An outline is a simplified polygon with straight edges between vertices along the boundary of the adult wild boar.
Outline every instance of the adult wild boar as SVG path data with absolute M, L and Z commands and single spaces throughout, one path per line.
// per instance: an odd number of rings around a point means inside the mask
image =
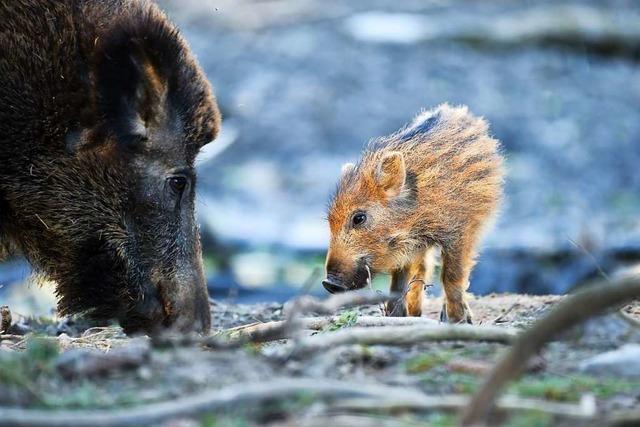
M 22 253 L 32 265 L 57 283 L 58 309 L 63 314 L 86 312 L 97 319 L 117 319 L 127 332 L 149 332 L 168 326 L 181 330 L 207 330 L 210 325 L 208 298 L 203 275 L 198 227 L 194 217 L 195 174 L 193 161 L 200 148 L 216 136 L 221 119 L 208 82 L 179 32 L 152 2 L 131 0 L 11 0 L 0 2 L 0 256 L 15 252 Z

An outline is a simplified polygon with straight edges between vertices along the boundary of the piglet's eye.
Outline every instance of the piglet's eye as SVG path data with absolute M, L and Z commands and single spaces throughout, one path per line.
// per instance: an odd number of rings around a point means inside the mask
M 367 219 L 367 217 L 365 213 L 360 212 L 355 214 L 352 219 L 352 222 L 354 226 L 359 226 L 365 223 Z
M 187 178 L 180 176 L 174 176 L 167 179 L 169 185 L 172 190 L 177 194 L 181 194 L 184 190 L 186 186 L 187 182 Z

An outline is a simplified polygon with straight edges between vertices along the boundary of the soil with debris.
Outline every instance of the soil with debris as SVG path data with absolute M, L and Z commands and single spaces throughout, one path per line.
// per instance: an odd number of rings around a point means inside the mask
M 484 376 L 507 347 L 503 344 L 483 342 L 445 342 L 416 344 L 408 347 L 347 345 L 303 357 L 287 351 L 289 343 L 284 340 L 259 345 L 251 344 L 235 349 L 209 349 L 187 340 L 160 345 L 145 337 L 128 338 L 116 327 L 96 327 L 76 319 L 13 319 L 12 325 L 27 335 L 4 334 L 0 342 L 0 426 L 7 408 L 27 410 L 117 410 L 151 403 L 180 401 L 224 388 L 223 396 L 246 393 L 251 385 L 276 386 L 280 381 L 309 379 L 315 383 L 366 389 L 384 386 L 394 390 L 418 390 L 428 396 L 467 395 L 475 390 Z M 636 302 L 615 313 L 598 318 L 564 335 L 550 345 L 530 365 L 527 373 L 507 389 L 506 395 L 552 402 L 576 403 L 588 395 L 594 395 L 598 415 L 637 413 L 640 409 L 640 358 L 629 360 L 640 347 L 640 303 Z M 258 400 L 230 399 L 228 404 L 199 409 L 188 415 L 163 419 L 159 424 L 168 426 L 223 425 L 323 426 L 328 425 L 455 425 L 455 412 L 417 410 L 413 409 L 345 408 L 345 399 L 338 394 L 295 393 Z M 503 327 L 524 328 L 554 305 L 561 297 L 496 294 L 471 300 L 477 324 Z M 238 305 L 212 303 L 213 326 L 221 331 L 241 325 L 285 319 L 281 304 Z M 516 411 L 500 420 L 506 425 L 581 425 L 577 421 L 534 411 Z M 383 315 L 379 306 L 365 306 L 343 311 L 329 327 L 314 333 L 327 334 L 351 327 L 358 316 Z M 441 301 L 436 298 L 425 301 L 424 316 L 437 319 Z M 602 360 L 602 353 L 613 352 Z

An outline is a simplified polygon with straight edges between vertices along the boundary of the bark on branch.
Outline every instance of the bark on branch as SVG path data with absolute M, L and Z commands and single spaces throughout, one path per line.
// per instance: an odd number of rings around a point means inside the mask
M 417 411 L 440 410 L 447 411 L 456 410 L 466 407 L 469 402 L 469 397 L 465 395 L 443 395 L 433 396 L 417 394 L 419 395 L 403 395 L 399 396 L 389 395 L 382 398 L 357 398 L 343 400 L 330 405 L 331 409 L 342 411 L 376 413 L 397 413 L 403 411 Z M 576 419 L 592 419 L 596 414 L 596 403 L 593 395 L 585 395 L 578 404 L 570 403 L 551 402 L 546 400 L 523 398 L 508 396 L 499 399 L 496 406 L 498 411 L 503 412 L 526 411 L 535 411 L 552 415 Z
M 432 325 L 405 326 L 359 327 L 346 328 L 333 332 L 329 332 L 301 339 L 293 348 L 292 355 L 301 356 L 335 347 L 341 345 L 359 344 L 368 345 L 383 345 L 406 346 L 414 345 L 422 342 L 441 341 L 481 341 L 505 343 L 511 343 L 519 333 L 515 330 L 501 327 L 485 326 L 436 324 Z
M 204 412 L 226 411 L 232 407 L 255 407 L 264 402 L 298 397 L 303 393 L 312 395 L 319 400 L 331 400 L 330 408 L 372 412 L 398 410 L 455 410 L 465 406 L 469 402 L 469 397 L 456 395 L 444 396 L 429 396 L 412 387 L 399 387 L 374 384 L 351 383 L 315 378 L 286 378 L 267 382 L 238 384 L 218 390 L 211 390 L 195 395 L 170 401 L 148 404 L 136 407 L 110 410 L 67 410 L 57 411 L 5 408 L 0 407 L 0 426 L 29 427 L 72 427 L 87 426 L 98 427 L 148 425 L 165 423 L 177 417 L 196 416 Z M 578 405 L 554 403 L 545 401 L 507 397 L 498 402 L 499 408 L 505 411 L 528 410 L 539 410 L 550 414 L 578 418 L 587 418 L 594 415 L 594 403 L 583 401 Z
M 199 344 L 210 348 L 223 349 L 237 348 L 249 343 L 261 343 L 294 337 L 306 325 L 315 326 L 315 330 L 321 329 L 323 322 L 329 323 L 329 320 L 317 320 L 300 321 L 300 314 L 312 312 L 323 314 L 335 314 L 339 309 L 360 305 L 383 303 L 395 295 L 386 295 L 368 290 L 362 290 L 333 295 L 323 301 L 311 296 L 299 297 L 285 304 L 285 320 L 263 323 L 255 323 L 225 330 L 222 335 L 230 335 L 231 339 L 224 339 L 219 336 L 200 337 L 183 334 L 179 336 L 163 335 L 153 337 L 154 347 L 168 347 Z M 430 322 L 426 318 L 420 322 Z
M 620 279 L 612 283 L 603 280 L 596 283 L 563 300 L 547 315 L 534 323 L 532 327 L 521 334 L 511 349 L 494 368 L 487 379 L 474 396 L 469 406 L 464 409 L 461 419 L 462 425 L 482 425 L 486 420 L 496 398 L 507 382 L 517 377 L 525 370 L 528 360 L 542 349 L 545 344 L 558 334 L 572 327 L 589 318 L 618 307 L 640 297 L 640 279 L 637 275 Z
M 327 299 L 323 300 L 307 295 L 299 297 L 285 304 L 284 309 L 285 314 L 288 315 L 294 310 L 296 314 L 309 313 L 313 312 L 319 314 L 332 315 L 341 309 L 356 306 L 382 303 L 394 297 L 394 295 L 384 294 L 379 293 L 369 290 L 360 290 L 331 295 Z
M 255 343 L 284 339 L 288 338 L 287 327 L 286 321 L 274 321 L 263 323 L 256 323 L 240 326 L 224 331 L 238 337 L 245 337 Z M 396 326 L 409 326 L 416 325 L 431 326 L 439 324 L 436 320 L 418 317 L 404 317 L 358 316 L 352 326 L 367 327 Z M 327 316 L 325 317 L 303 317 L 296 320 L 297 326 L 301 329 L 315 331 L 321 330 L 340 321 L 340 316 Z
M 148 404 L 136 407 L 108 410 L 65 410 L 61 411 L 31 410 L 0 407 L 0 426 L 27 427 L 71 427 L 86 426 L 97 427 L 153 425 L 165 423 L 173 418 L 184 416 L 195 416 L 206 411 L 226 410 L 234 406 L 252 407 L 266 401 L 299 397 L 301 393 L 309 393 L 319 399 L 365 396 L 377 396 L 420 393 L 418 389 L 384 386 L 374 384 L 366 385 L 319 379 L 299 378 L 301 379 L 279 379 L 268 382 L 238 384 L 218 390 L 211 390 L 195 395 L 164 402 Z

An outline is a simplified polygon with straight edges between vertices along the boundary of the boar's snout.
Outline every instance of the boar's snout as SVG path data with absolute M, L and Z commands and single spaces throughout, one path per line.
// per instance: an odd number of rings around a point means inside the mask
M 209 331 L 211 315 L 210 313 L 208 296 L 204 280 L 200 281 L 189 281 L 174 288 L 172 294 L 165 303 L 165 309 L 167 313 L 169 321 L 169 325 L 172 329 L 184 332 L 192 331 L 205 333 Z
M 137 301 L 133 305 L 124 316 L 119 319 L 119 322 L 126 334 L 131 335 L 131 334 L 144 333 L 151 335 L 159 333 L 166 318 L 166 314 L 162 303 L 157 292 L 145 292 L 143 296 Z
M 208 296 L 204 279 L 191 277 L 181 281 L 163 281 L 154 286 L 150 285 L 139 300 L 135 303 L 120 321 L 125 333 L 129 334 L 144 333 L 151 335 L 158 334 L 164 329 L 169 329 L 182 332 L 192 331 L 206 333 L 210 327 L 210 314 Z

